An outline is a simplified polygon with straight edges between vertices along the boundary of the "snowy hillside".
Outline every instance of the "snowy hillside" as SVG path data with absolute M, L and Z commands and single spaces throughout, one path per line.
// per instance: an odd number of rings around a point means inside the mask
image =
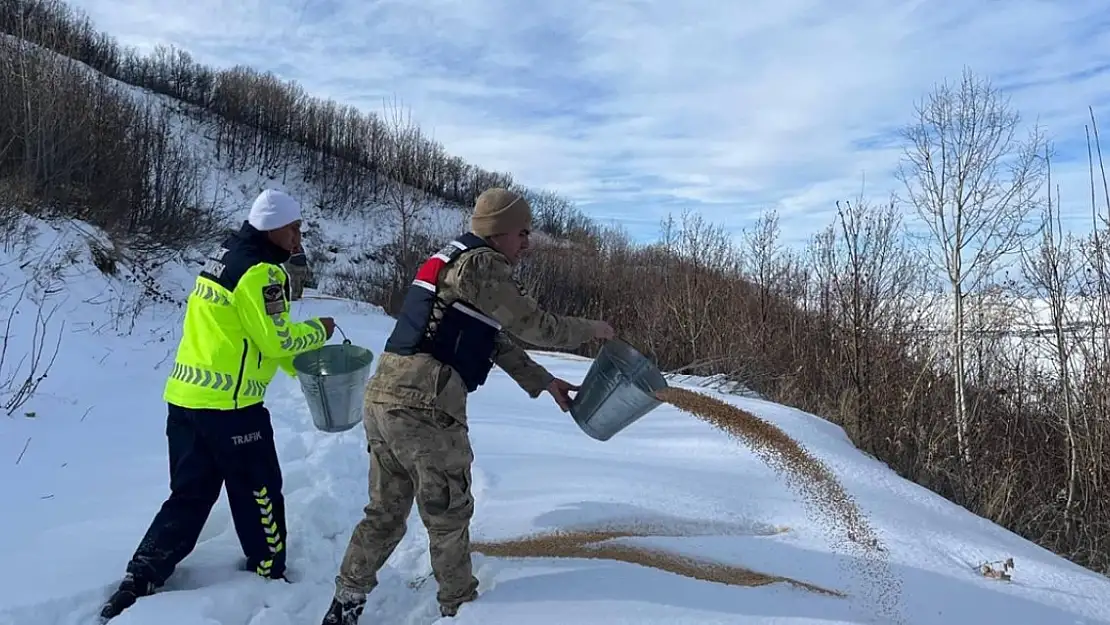
M 303 242 L 325 291 L 332 283 L 331 279 L 338 272 L 388 265 L 391 259 L 382 246 L 396 245 L 402 227 L 410 238 L 454 236 L 465 228 L 469 209 L 388 179 L 382 181 L 383 190 L 380 198 L 356 203 L 355 207 L 336 205 L 327 194 L 328 183 L 314 180 L 291 158 L 268 164 L 257 163 L 254 159 L 230 159 L 227 137 L 221 138 L 221 119 L 202 108 L 102 74 L 84 64 L 28 42 L 0 33 L 0 41 L 18 42 L 22 49 L 40 54 L 42 58 L 107 85 L 111 94 L 121 94 L 143 108 L 149 107 L 154 118 L 167 120 L 166 143 L 181 151 L 180 157 L 191 165 L 184 195 L 197 200 L 197 209 L 214 215 L 233 228 L 238 226 L 244 210 L 262 189 L 271 188 L 288 192 L 301 201 L 304 214 Z M 287 141 L 281 144 L 288 149 L 293 144 Z
M 820 418 L 759 400 L 706 392 L 774 423 L 823 461 L 861 508 L 883 544 L 889 578 L 874 579 L 834 545 L 830 520 L 815 515 L 788 479 L 718 428 L 666 404 L 604 444 L 589 438 L 545 395 L 533 402 L 499 369 L 470 402 L 477 509 L 472 528 L 481 598 L 463 607 L 454 622 L 494 624 L 732 623 L 1081 624 L 1110 623 L 1110 581 L 1034 546 L 903 479 L 854 449 L 841 430 Z M 193 270 L 171 262 L 150 276 L 108 278 L 94 267 L 89 228 L 27 222 L 27 248 L 8 247 L 0 258 L 0 321 L 7 325 L 0 393 L 11 414 L 0 418 L 0 555 L 0 625 L 84 625 L 118 581 L 130 553 L 168 491 L 162 395 Z M 339 560 L 367 497 L 365 439 L 361 428 L 335 435 L 315 431 L 296 381 L 279 374 L 267 395 L 285 473 L 292 585 L 269 583 L 237 569 L 241 556 L 224 498 L 217 505 L 197 547 L 162 592 L 138 602 L 112 624 L 317 625 L 327 605 Z M 438 621 L 423 528 L 414 508 L 407 536 L 389 562 L 361 622 L 423 625 Z M 391 320 L 370 305 L 312 296 L 293 305 L 294 316 L 332 315 L 349 338 L 379 353 Z M 546 532 L 615 528 L 632 534 L 586 553 L 566 540 L 531 546 L 533 553 L 587 555 L 593 558 L 500 557 L 516 548 L 506 541 Z M 626 561 L 648 547 L 696 559 L 661 566 L 721 581 L 708 581 Z M 581 382 L 589 361 L 539 352 L 535 357 L 558 376 Z M 49 374 L 26 403 L 12 402 L 25 377 L 35 380 L 49 364 Z M 1013 558 L 1009 582 L 983 575 L 977 567 Z M 157 286 L 167 301 L 156 301 L 137 282 Z
M 460 207 L 434 198 L 417 198 L 410 187 L 394 183 L 393 199 L 364 205 L 357 214 L 337 216 L 322 197 L 319 186 L 305 181 L 293 165 L 285 176 L 264 174 L 253 168 L 240 171 L 221 163 L 215 145 L 215 122 L 210 118 L 201 121 L 185 112 L 195 108 L 166 96 L 154 94 L 116 81 L 122 87 L 151 102 L 173 109 L 177 135 L 205 165 L 206 175 L 203 185 L 205 196 L 211 198 L 212 205 L 230 224 L 237 226 L 245 210 L 261 189 L 270 188 L 288 192 L 301 201 L 304 213 L 303 241 L 320 281 L 319 287 L 326 292 L 334 288 L 335 273 L 388 264 L 389 255 L 381 253 L 381 248 L 395 241 L 403 221 L 413 236 L 427 235 L 436 238 L 455 236 L 467 227 L 468 213 Z

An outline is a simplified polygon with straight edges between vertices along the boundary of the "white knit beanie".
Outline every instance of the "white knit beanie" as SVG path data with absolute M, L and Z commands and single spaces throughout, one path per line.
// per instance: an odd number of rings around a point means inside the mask
M 286 193 L 270 189 L 266 189 L 261 192 L 252 204 L 247 220 L 249 224 L 259 231 L 270 231 L 275 230 L 301 219 L 301 210 L 298 202 Z

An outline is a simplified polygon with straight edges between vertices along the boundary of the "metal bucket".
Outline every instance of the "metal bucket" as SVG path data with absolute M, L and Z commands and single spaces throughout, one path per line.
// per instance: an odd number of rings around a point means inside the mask
M 591 437 L 604 442 L 661 404 L 653 394 L 659 390 L 667 387 L 667 382 L 653 362 L 627 343 L 618 339 L 613 339 L 606 342 L 594 360 L 570 407 L 571 415 L 582 430 Z
M 353 345 L 346 338 L 342 344 L 326 345 L 316 350 L 300 354 L 293 359 L 293 366 L 308 404 L 315 427 L 324 432 L 335 433 L 347 431 L 362 421 L 364 389 L 369 377 L 373 354 L 369 349 Z

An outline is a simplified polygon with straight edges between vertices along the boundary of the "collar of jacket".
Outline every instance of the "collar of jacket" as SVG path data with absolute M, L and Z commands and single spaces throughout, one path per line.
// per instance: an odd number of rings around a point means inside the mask
M 480 240 L 484 242 L 487 247 L 487 249 L 497 254 L 502 256 L 508 262 L 508 257 L 502 252 L 495 247 L 493 245 L 489 240 L 489 239 L 476 234 L 471 231 L 467 231 L 466 234 L 476 237 Z M 470 248 L 473 250 L 474 248 Z
M 247 248 L 254 252 L 260 261 L 281 265 L 290 259 L 291 253 L 274 244 L 265 233 L 256 229 L 245 220 L 235 237 Z

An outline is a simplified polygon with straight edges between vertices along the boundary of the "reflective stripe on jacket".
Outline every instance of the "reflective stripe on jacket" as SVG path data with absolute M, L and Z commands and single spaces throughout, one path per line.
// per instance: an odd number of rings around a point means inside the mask
M 241 408 L 262 402 L 266 389 L 279 367 L 293 377 L 292 358 L 298 354 L 318 348 L 326 343 L 326 331 L 317 317 L 301 323 L 290 320 L 287 275 L 280 265 L 289 254 L 274 245 L 261 233 L 244 223 L 243 228 L 228 239 L 216 257 L 212 258 L 198 277 L 187 301 L 182 337 L 164 392 L 164 401 L 187 408 L 227 410 Z
M 473 392 L 485 382 L 494 363 L 501 324 L 460 298 L 447 301 L 440 299 L 440 276 L 467 250 L 489 248 L 488 242 L 468 231 L 452 241 L 427 259 L 419 268 L 407 291 L 393 330 L 383 351 L 408 356 L 419 353 L 426 353 L 455 370 L 463 380 L 468 392 Z

